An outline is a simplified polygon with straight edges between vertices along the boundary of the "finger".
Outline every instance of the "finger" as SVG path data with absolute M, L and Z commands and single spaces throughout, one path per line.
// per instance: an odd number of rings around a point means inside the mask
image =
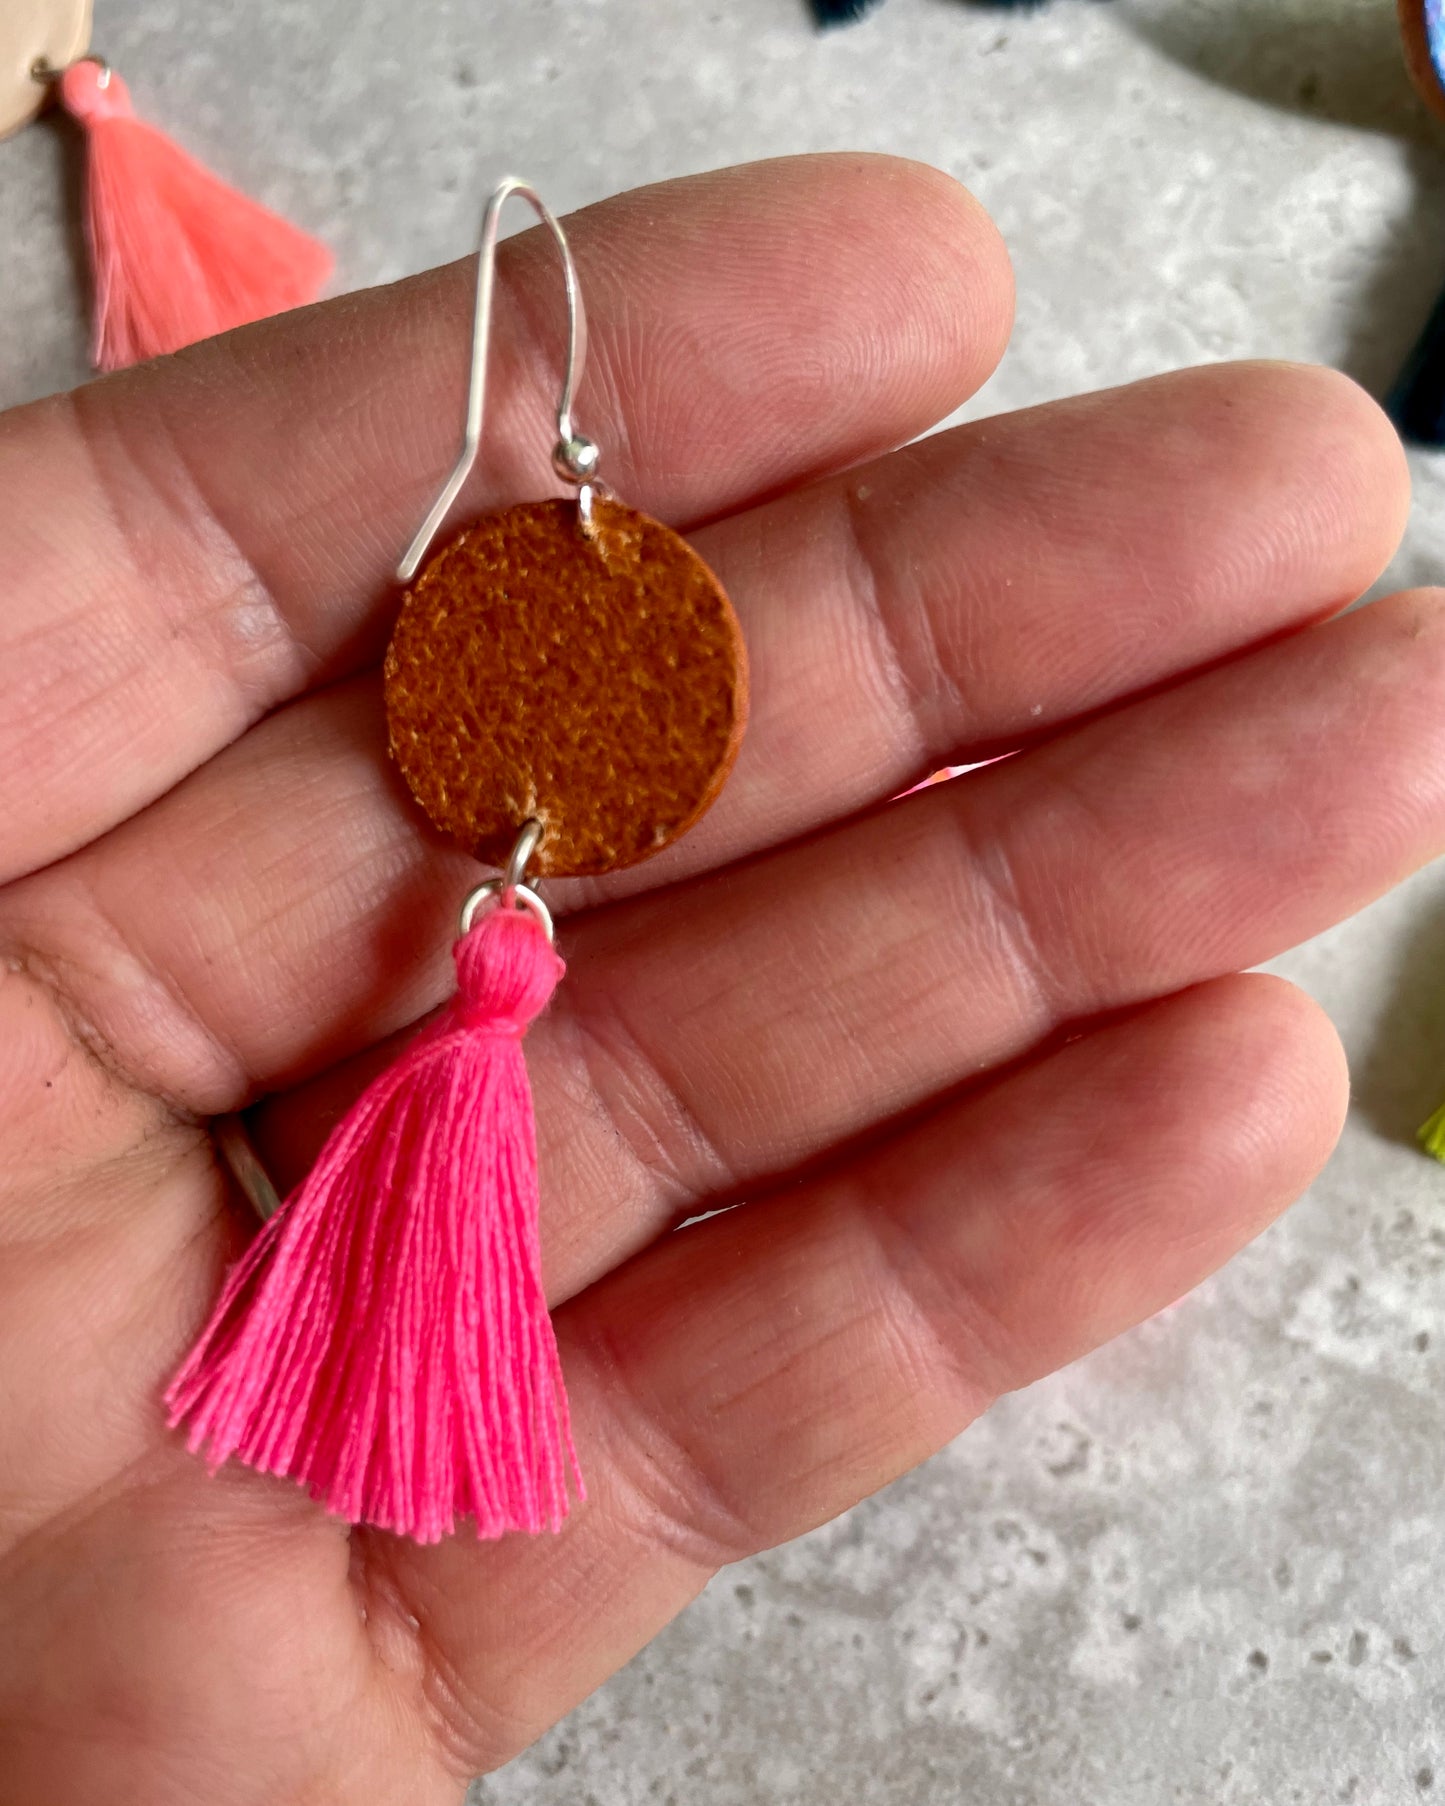
M 733 857 L 791 829 L 886 795 L 943 749 L 1017 734 L 1334 607 L 1367 581 L 1393 542 L 1400 498 L 1398 442 L 1373 405 L 1343 379 L 1282 365 L 1194 372 L 942 436 L 875 466 L 868 476 L 868 576 L 858 577 L 855 491 L 829 483 L 711 530 L 710 550 L 731 578 L 754 645 L 754 724 L 737 774 L 686 860 Z M 53 920 L 41 940 L 78 975 L 129 965 L 127 1010 L 149 1014 L 138 1030 L 86 1000 L 128 1066 L 170 1089 L 183 1062 L 204 1075 L 197 1098 L 229 1097 L 343 1055 L 431 1006 L 448 982 L 444 940 L 467 867 L 430 849 L 388 766 L 371 682 L 354 702 L 329 695 L 284 713 L 43 889 L 80 885 L 98 911 L 87 958 Z M 216 1008 L 205 1024 L 176 1020 L 175 1003 L 200 986 Z M 1133 474 L 1140 444 L 1151 446 L 1149 487 Z M 1028 544 L 1027 580 L 1011 588 L 1008 573 Z M 31 900 L 23 913 L 50 919 L 60 906 Z M 170 1052 L 166 1072 L 149 1066 L 154 1042 Z M 1162 534 L 1144 530 L 1153 518 L 1189 523 Z M 1047 505 L 1049 522 L 1030 538 L 1027 526 Z
M 683 1212 L 736 1195 L 1031 1049 L 1061 1026 L 1266 959 L 1353 910 L 1445 847 L 1445 617 L 1438 595 L 1405 596 L 1309 631 L 1077 729 L 1039 748 L 738 868 L 576 918 L 564 933 L 570 976 L 529 1042 L 547 1181 L 546 1241 L 554 1296 L 566 1295 Z M 352 732 L 351 792 L 308 792 L 315 763 L 303 745 L 285 762 L 266 759 L 219 804 L 201 791 L 168 799 L 169 831 L 125 854 L 55 872 L 11 895 L 5 926 L 59 973 L 95 1031 L 143 1082 L 205 1112 L 236 1104 L 247 1078 L 270 1085 L 385 1033 L 442 992 L 450 902 L 465 881 L 440 882 L 400 796 L 382 810 L 384 775 L 368 752 L 367 700 L 335 696 L 328 738 Z M 196 866 L 192 843 L 215 831 L 210 863 Z M 129 924 L 122 948 L 107 922 Z
M 389 574 L 456 454 L 474 267 L 468 262 L 271 322 L 0 420 L 0 469 L 8 591 L 0 624 L 0 767 L 11 777 L 0 805 L 1 875 L 29 869 L 90 838 L 162 791 L 283 699 L 370 656 L 398 598 Z M 1002 347 L 1011 308 L 1006 256 L 980 208 L 948 177 L 896 158 L 795 158 L 647 189 L 588 210 L 569 223 L 589 315 L 592 350 L 577 417 L 606 449 L 608 479 L 636 505 L 685 523 L 862 457 L 928 427 L 986 377 Z M 560 281 L 550 240 L 534 232 L 504 246 L 483 466 L 464 499 L 466 510 L 556 491 L 549 463 L 562 334 Z
M 830 1518 L 941 1447 L 1003 1391 L 1024 1384 L 1156 1311 L 1218 1266 L 1306 1186 L 1334 1143 L 1347 1085 L 1338 1040 L 1314 1005 L 1274 979 L 1228 979 L 1100 1031 L 878 1150 L 857 1166 L 757 1209 L 731 1212 L 669 1239 L 566 1307 L 557 1320 L 589 1496 L 555 1544 L 514 1539 L 482 1548 L 463 1537 L 424 1551 L 393 1539 L 369 1539 L 370 1558 L 395 1580 L 394 1614 L 432 1655 L 435 1702 L 460 1769 L 499 1765 L 585 1695 L 661 1628 L 723 1563 L 784 1541 Z
M 748 735 L 725 795 L 694 832 L 658 860 L 587 892 L 618 895 L 737 857 L 893 795 L 940 766 L 979 758 L 1335 610 L 1365 591 L 1394 555 L 1409 507 L 1409 475 L 1395 429 L 1359 387 L 1330 370 L 1282 364 L 1208 366 L 967 425 L 703 531 L 696 541 L 740 604 L 755 672 Z

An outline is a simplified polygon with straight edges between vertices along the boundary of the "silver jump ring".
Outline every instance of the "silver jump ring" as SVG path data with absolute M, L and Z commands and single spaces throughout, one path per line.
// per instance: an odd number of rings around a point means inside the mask
M 112 69 L 105 57 L 89 53 L 75 59 L 74 63 L 61 66 L 52 65 L 43 57 L 35 59 L 30 68 L 31 79 L 41 84 L 51 84 L 59 82 L 69 68 L 87 62 L 96 66 L 98 72 L 97 83 L 102 90 L 108 87 L 112 77 Z
M 508 885 L 506 878 L 488 879 L 473 889 L 464 900 L 458 918 L 458 934 L 463 937 L 470 931 L 482 906 L 493 899 L 501 899 L 509 893 L 515 904 L 533 915 L 551 945 L 555 939 L 553 918 L 545 903 L 535 891 L 522 884 Z

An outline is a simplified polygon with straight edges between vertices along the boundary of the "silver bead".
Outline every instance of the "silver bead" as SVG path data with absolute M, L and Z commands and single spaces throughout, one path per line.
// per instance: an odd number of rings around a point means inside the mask
M 582 435 L 578 434 L 557 444 L 553 452 L 553 467 L 566 480 L 577 483 L 586 483 L 594 477 L 600 462 L 600 449 L 594 442 Z

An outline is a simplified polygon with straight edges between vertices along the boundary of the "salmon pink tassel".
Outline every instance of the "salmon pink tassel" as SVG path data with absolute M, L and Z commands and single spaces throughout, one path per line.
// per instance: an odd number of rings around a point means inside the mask
M 104 371 L 120 368 L 314 299 L 330 273 L 333 261 L 326 247 L 278 215 L 220 181 L 159 130 L 134 116 L 125 82 L 103 64 L 89 58 L 67 67 L 58 82 L 60 102 L 85 130 L 88 142 L 86 222 L 93 267 L 95 365 Z
M 533 915 L 503 902 L 481 918 L 454 948 L 460 990 L 447 1010 L 363 1095 L 331 1135 L 314 1168 L 229 1275 L 211 1321 L 167 1392 L 172 1424 L 186 1423 L 191 1448 L 207 1445 L 213 1467 L 233 1455 L 261 1471 L 292 1477 L 338 1516 L 432 1543 L 452 1532 L 458 1517 L 472 1517 L 481 1537 L 559 1527 L 569 1508 L 569 1475 L 579 1483 L 556 1345 L 539 1275 L 535 1123 L 520 1036 L 548 1001 L 565 968 Z

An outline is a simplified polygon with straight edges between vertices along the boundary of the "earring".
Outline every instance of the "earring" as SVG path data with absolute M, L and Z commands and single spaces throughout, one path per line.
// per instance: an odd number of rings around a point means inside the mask
M 28 124 L 52 99 L 80 127 L 86 140 L 85 229 L 91 260 L 94 322 L 92 360 L 102 371 L 119 368 L 312 300 L 331 274 L 332 256 L 318 241 L 208 172 L 160 130 L 134 115 L 125 81 L 103 58 L 89 53 L 92 0 L 5 0 L 0 6 L 0 140 Z
M 691 827 L 719 793 L 738 751 L 747 710 L 746 660 L 738 621 L 717 579 L 678 534 L 620 502 L 599 480 L 600 450 L 571 419 L 586 351 L 585 313 L 565 232 L 529 184 L 508 179 L 491 194 L 482 219 L 464 441 L 456 464 L 397 569 L 405 591 L 383 668 L 390 753 L 432 824 L 498 871 L 461 902 L 454 999 L 334 1129 L 310 1174 L 273 1215 L 227 1278 L 211 1319 L 166 1393 L 170 1416 L 215 1469 L 229 1457 L 296 1480 L 336 1515 L 432 1543 L 470 1516 L 480 1537 L 559 1527 L 581 1486 L 555 1340 L 540 1280 L 535 1127 L 520 1037 L 564 975 L 539 880 L 609 872 L 653 855 Z M 555 239 L 565 278 L 569 349 L 556 414 L 555 469 L 576 494 L 485 514 L 426 557 L 477 456 L 483 426 L 499 214 L 510 196 L 526 199 Z M 276 1196 L 234 1122 L 216 1139 L 240 1183 L 265 1216 Z

